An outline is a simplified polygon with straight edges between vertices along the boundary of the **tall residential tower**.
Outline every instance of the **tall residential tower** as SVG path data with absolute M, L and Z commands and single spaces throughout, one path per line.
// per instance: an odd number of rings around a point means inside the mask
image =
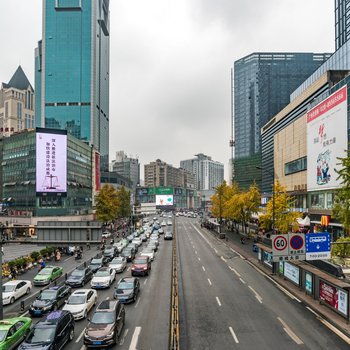
M 35 52 L 35 63 L 36 67 L 35 80 L 35 87 L 38 92 L 36 99 L 36 126 L 59 129 L 65 129 L 72 135 L 93 145 L 101 153 L 101 168 L 108 170 L 109 126 L 109 56 L 110 52 L 109 25 L 109 0 L 43 0 L 43 23 L 42 38 Z

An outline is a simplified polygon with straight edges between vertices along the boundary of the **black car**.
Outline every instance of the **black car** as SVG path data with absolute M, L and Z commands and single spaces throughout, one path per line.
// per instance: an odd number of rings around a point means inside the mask
M 109 247 L 106 247 L 103 254 L 105 258 L 107 258 L 109 262 L 114 258 L 117 254 L 115 247 L 111 246 L 107 246 Z
M 125 311 L 124 306 L 118 300 L 104 300 L 99 304 L 89 322 L 84 333 L 84 344 L 90 347 L 95 347 L 97 348 L 106 347 L 117 343 L 121 335 L 121 333 L 125 323 Z
M 126 247 L 121 254 L 121 256 L 126 258 L 127 260 L 127 262 L 131 262 L 135 257 L 135 250 L 133 248 L 127 247 Z
M 33 349 L 47 350 L 52 349 L 61 349 L 68 342 L 73 340 L 74 336 L 74 328 L 75 324 L 73 316 L 69 311 L 57 310 L 43 317 L 30 331 L 23 342 L 19 347 L 20 350 Z
M 63 285 L 65 286 L 56 286 L 46 289 L 42 290 L 32 304 L 29 309 L 29 313 L 33 316 L 40 316 L 51 311 L 56 310 L 63 305 L 70 295 L 71 293 L 71 287 Z
M 172 240 L 173 238 L 173 236 L 171 232 L 170 231 L 166 231 L 168 232 L 165 232 L 164 236 L 164 240 Z
M 108 264 L 108 258 L 107 258 L 103 256 L 99 257 L 96 257 L 91 259 L 89 266 L 88 266 L 92 271 L 94 273 L 100 268 Z
M 121 303 L 127 303 L 136 301 L 138 295 L 140 290 L 140 283 L 138 278 L 132 277 L 125 277 L 120 280 L 117 287 L 116 287 L 114 295 L 114 299 L 118 299 Z
M 83 287 L 86 283 L 92 279 L 93 275 L 92 269 L 83 267 L 78 267 L 69 275 L 65 283 L 70 286 L 73 287 Z

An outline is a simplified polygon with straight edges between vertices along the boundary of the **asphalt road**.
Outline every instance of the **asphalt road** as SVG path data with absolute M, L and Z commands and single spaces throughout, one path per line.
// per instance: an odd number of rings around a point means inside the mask
M 177 222 L 177 238 L 179 261 L 180 345 L 181 349 L 215 349 L 219 350 L 232 349 L 260 349 L 264 350 L 285 349 L 289 350 L 300 349 L 348 349 L 349 345 L 326 327 L 303 305 L 286 291 L 276 287 L 271 281 L 224 244 L 216 239 L 205 230 L 202 230 L 195 219 L 179 218 Z

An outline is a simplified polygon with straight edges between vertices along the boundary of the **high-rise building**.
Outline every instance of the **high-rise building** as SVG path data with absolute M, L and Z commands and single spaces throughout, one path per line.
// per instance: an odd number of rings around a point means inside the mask
M 87 142 L 100 152 L 102 169 L 108 170 L 109 125 L 109 40 L 109 0 L 43 0 L 43 23 L 42 38 L 35 52 L 35 63 L 36 67 L 35 78 L 35 87 L 39 92 L 37 96 L 36 126 L 59 129 L 64 129 L 77 138 Z
M 35 112 L 34 90 L 20 65 L 8 83 L 2 83 L 0 91 L 0 136 L 9 136 L 15 132 L 18 132 L 27 129 L 34 128 L 34 110 Z
M 350 0 L 335 0 L 335 47 L 337 51 L 350 37 L 350 24 L 349 20 L 350 14 Z
M 139 162 L 137 158 L 132 158 L 127 156 L 124 151 L 117 151 L 116 154 L 116 159 L 111 162 L 112 167 L 111 171 L 116 173 L 131 181 L 132 181 L 132 189 L 135 190 L 137 185 L 140 184 L 140 166 Z
M 156 161 L 144 165 L 145 187 L 161 187 L 166 186 L 184 188 L 194 188 L 194 177 L 185 170 L 180 168 L 176 168 L 169 164 L 158 159 Z
M 261 166 L 261 127 L 264 125 L 290 102 L 290 94 L 298 86 L 332 55 L 325 53 L 253 53 L 234 62 L 232 78 L 233 82 L 232 100 L 234 105 L 232 119 L 233 137 L 232 144 L 234 148 L 233 171 L 233 179 L 241 188 L 246 189 L 255 181 L 260 187 L 261 179 L 261 171 L 256 168 Z
M 196 158 L 180 161 L 180 167 L 186 170 L 195 175 L 195 181 L 196 189 L 201 191 L 206 190 L 211 190 L 222 183 L 224 179 L 224 166 L 222 163 L 212 160 L 212 158 L 202 153 L 196 155 L 195 154 Z

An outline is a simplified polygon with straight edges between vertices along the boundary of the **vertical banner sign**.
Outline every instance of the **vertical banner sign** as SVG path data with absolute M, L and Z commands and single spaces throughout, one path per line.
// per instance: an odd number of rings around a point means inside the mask
M 67 193 L 67 135 L 62 133 L 55 133 L 51 129 L 50 132 L 46 132 L 36 131 L 36 193 Z
M 347 86 L 345 85 L 326 99 L 312 109 L 307 114 L 307 187 L 309 192 L 310 191 L 340 188 L 340 180 L 337 180 L 337 171 L 340 167 L 337 157 L 346 157 L 346 151 L 348 148 L 347 129 Z

